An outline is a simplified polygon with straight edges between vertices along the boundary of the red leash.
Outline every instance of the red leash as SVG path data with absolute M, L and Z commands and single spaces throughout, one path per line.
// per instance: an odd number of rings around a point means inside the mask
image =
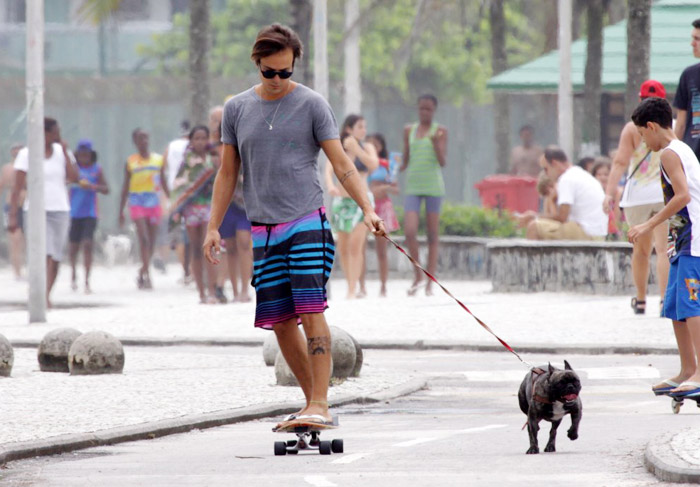
M 499 341 L 503 347 L 517 357 L 519 361 L 530 368 L 532 368 L 532 365 L 522 359 L 518 353 L 506 342 L 493 332 L 490 327 L 468 309 L 467 306 L 460 301 L 431 274 L 426 270 L 400 246 L 396 242 L 386 235 L 384 236 L 395 248 L 406 256 L 414 266 L 422 271 L 426 276 L 440 287 L 447 295 L 453 299 L 482 326 L 482 327 Z

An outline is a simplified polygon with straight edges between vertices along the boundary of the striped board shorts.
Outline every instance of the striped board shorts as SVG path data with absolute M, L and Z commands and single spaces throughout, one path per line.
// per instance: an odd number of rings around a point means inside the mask
M 276 224 L 264 224 L 252 222 L 251 230 L 253 245 L 254 269 L 252 283 L 256 291 L 256 305 L 255 326 L 270 330 L 277 324 L 296 318 L 300 324 L 300 314 L 323 313 L 327 307 L 326 285 L 333 265 L 335 248 L 330 226 L 327 220 L 324 207 L 291 222 Z

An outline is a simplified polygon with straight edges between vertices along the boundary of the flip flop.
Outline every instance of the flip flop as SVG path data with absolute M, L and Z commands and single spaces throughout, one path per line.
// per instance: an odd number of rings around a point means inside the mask
M 692 387 L 692 389 L 671 392 L 668 394 L 672 397 L 686 397 L 700 395 L 700 382 L 686 381 L 677 386 L 679 388 L 688 387 Z
M 290 421 L 297 419 L 298 413 L 291 413 L 282 419 L 281 423 L 282 423 Z
M 336 424 L 333 419 L 329 420 L 323 416 L 318 414 L 304 414 L 299 416 L 291 422 L 298 423 L 314 425 L 325 426 L 335 426 Z
M 655 395 L 666 395 L 672 390 L 680 386 L 681 385 L 669 379 L 666 379 L 661 382 L 661 384 L 667 384 L 667 386 L 654 388 L 652 386 L 652 390 Z

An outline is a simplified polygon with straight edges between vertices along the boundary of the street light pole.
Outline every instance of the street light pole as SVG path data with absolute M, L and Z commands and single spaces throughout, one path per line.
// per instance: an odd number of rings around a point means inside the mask
M 359 17 L 360 11 L 359 4 L 359 0 L 345 0 L 345 27 L 347 34 L 346 41 L 344 47 L 344 66 L 345 92 L 344 115 L 346 116 L 352 113 L 359 114 L 361 111 L 361 95 L 360 36 Z
M 571 32 L 572 22 L 572 0 L 558 0 L 558 29 L 559 51 L 559 71 L 558 102 L 558 137 L 560 146 L 572 161 L 574 157 L 573 127 L 574 123 L 573 114 L 573 94 L 571 76 L 571 48 L 572 36 Z
M 314 90 L 321 94 L 324 98 L 328 99 L 329 93 L 328 66 L 327 41 L 327 0 L 314 0 L 313 21 L 314 47 Z
M 46 226 L 44 192 L 44 169 L 45 147 L 44 118 L 44 0 L 26 0 L 26 75 L 28 163 L 27 180 L 29 207 L 28 211 L 27 258 L 29 285 L 29 293 L 28 306 L 30 323 L 46 322 Z

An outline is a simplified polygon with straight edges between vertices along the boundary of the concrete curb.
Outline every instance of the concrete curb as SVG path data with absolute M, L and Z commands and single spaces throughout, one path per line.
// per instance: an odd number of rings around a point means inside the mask
M 204 429 L 254 420 L 291 413 L 299 409 L 303 403 L 278 403 L 268 405 L 247 407 L 208 413 L 190 415 L 179 418 L 162 420 L 136 425 L 115 428 L 88 433 L 62 435 L 45 439 L 11 443 L 0 445 L 0 466 L 12 461 L 40 456 L 54 455 L 87 448 L 110 445 L 125 442 L 156 438 L 169 435 L 183 433 L 196 429 Z M 329 400 L 332 407 L 355 403 L 374 403 L 410 394 L 427 387 L 428 378 L 417 378 L 400 385 L 366 395 L 347 395 Z
M 633 345 L 621 346 L 604 344 L 553 345 L 528 344 L 514 347 L 520 353 L 539 354 L 569 355 L 578 354 L 585 355 L 628 354 L 675 355 L 678 350 L 674 347 L 658 347 L 646 345 Z M 413 340 L 399 341 L 359 341 L 362 349 L 391 350 L 439 350 L 485 352 L 501 352 L 505 349 L 497 344 L 438 341 Z M 119 338 L 124 346 L 145 347 L 202 346 L 235 347 L 233 346 L 258 347 L 263 345 L 263 341 L 256 339 L 230 339 L 211 337 L 189 338 L 125 337 Z M 27 339 L 9 340 L 14 348 L 35 348 L 39 346 L 40 340 Z
M 700 468 L 696 465 L 691 465 L 674 453 L 670 445 L 673 439 L 677 436 L 684 433 L 673 432 L 662 435 L 654 439 L 648 443 L 644 456 L 644 463 L 648 471 L 661 480 L 666 482 L 700 484 Z

